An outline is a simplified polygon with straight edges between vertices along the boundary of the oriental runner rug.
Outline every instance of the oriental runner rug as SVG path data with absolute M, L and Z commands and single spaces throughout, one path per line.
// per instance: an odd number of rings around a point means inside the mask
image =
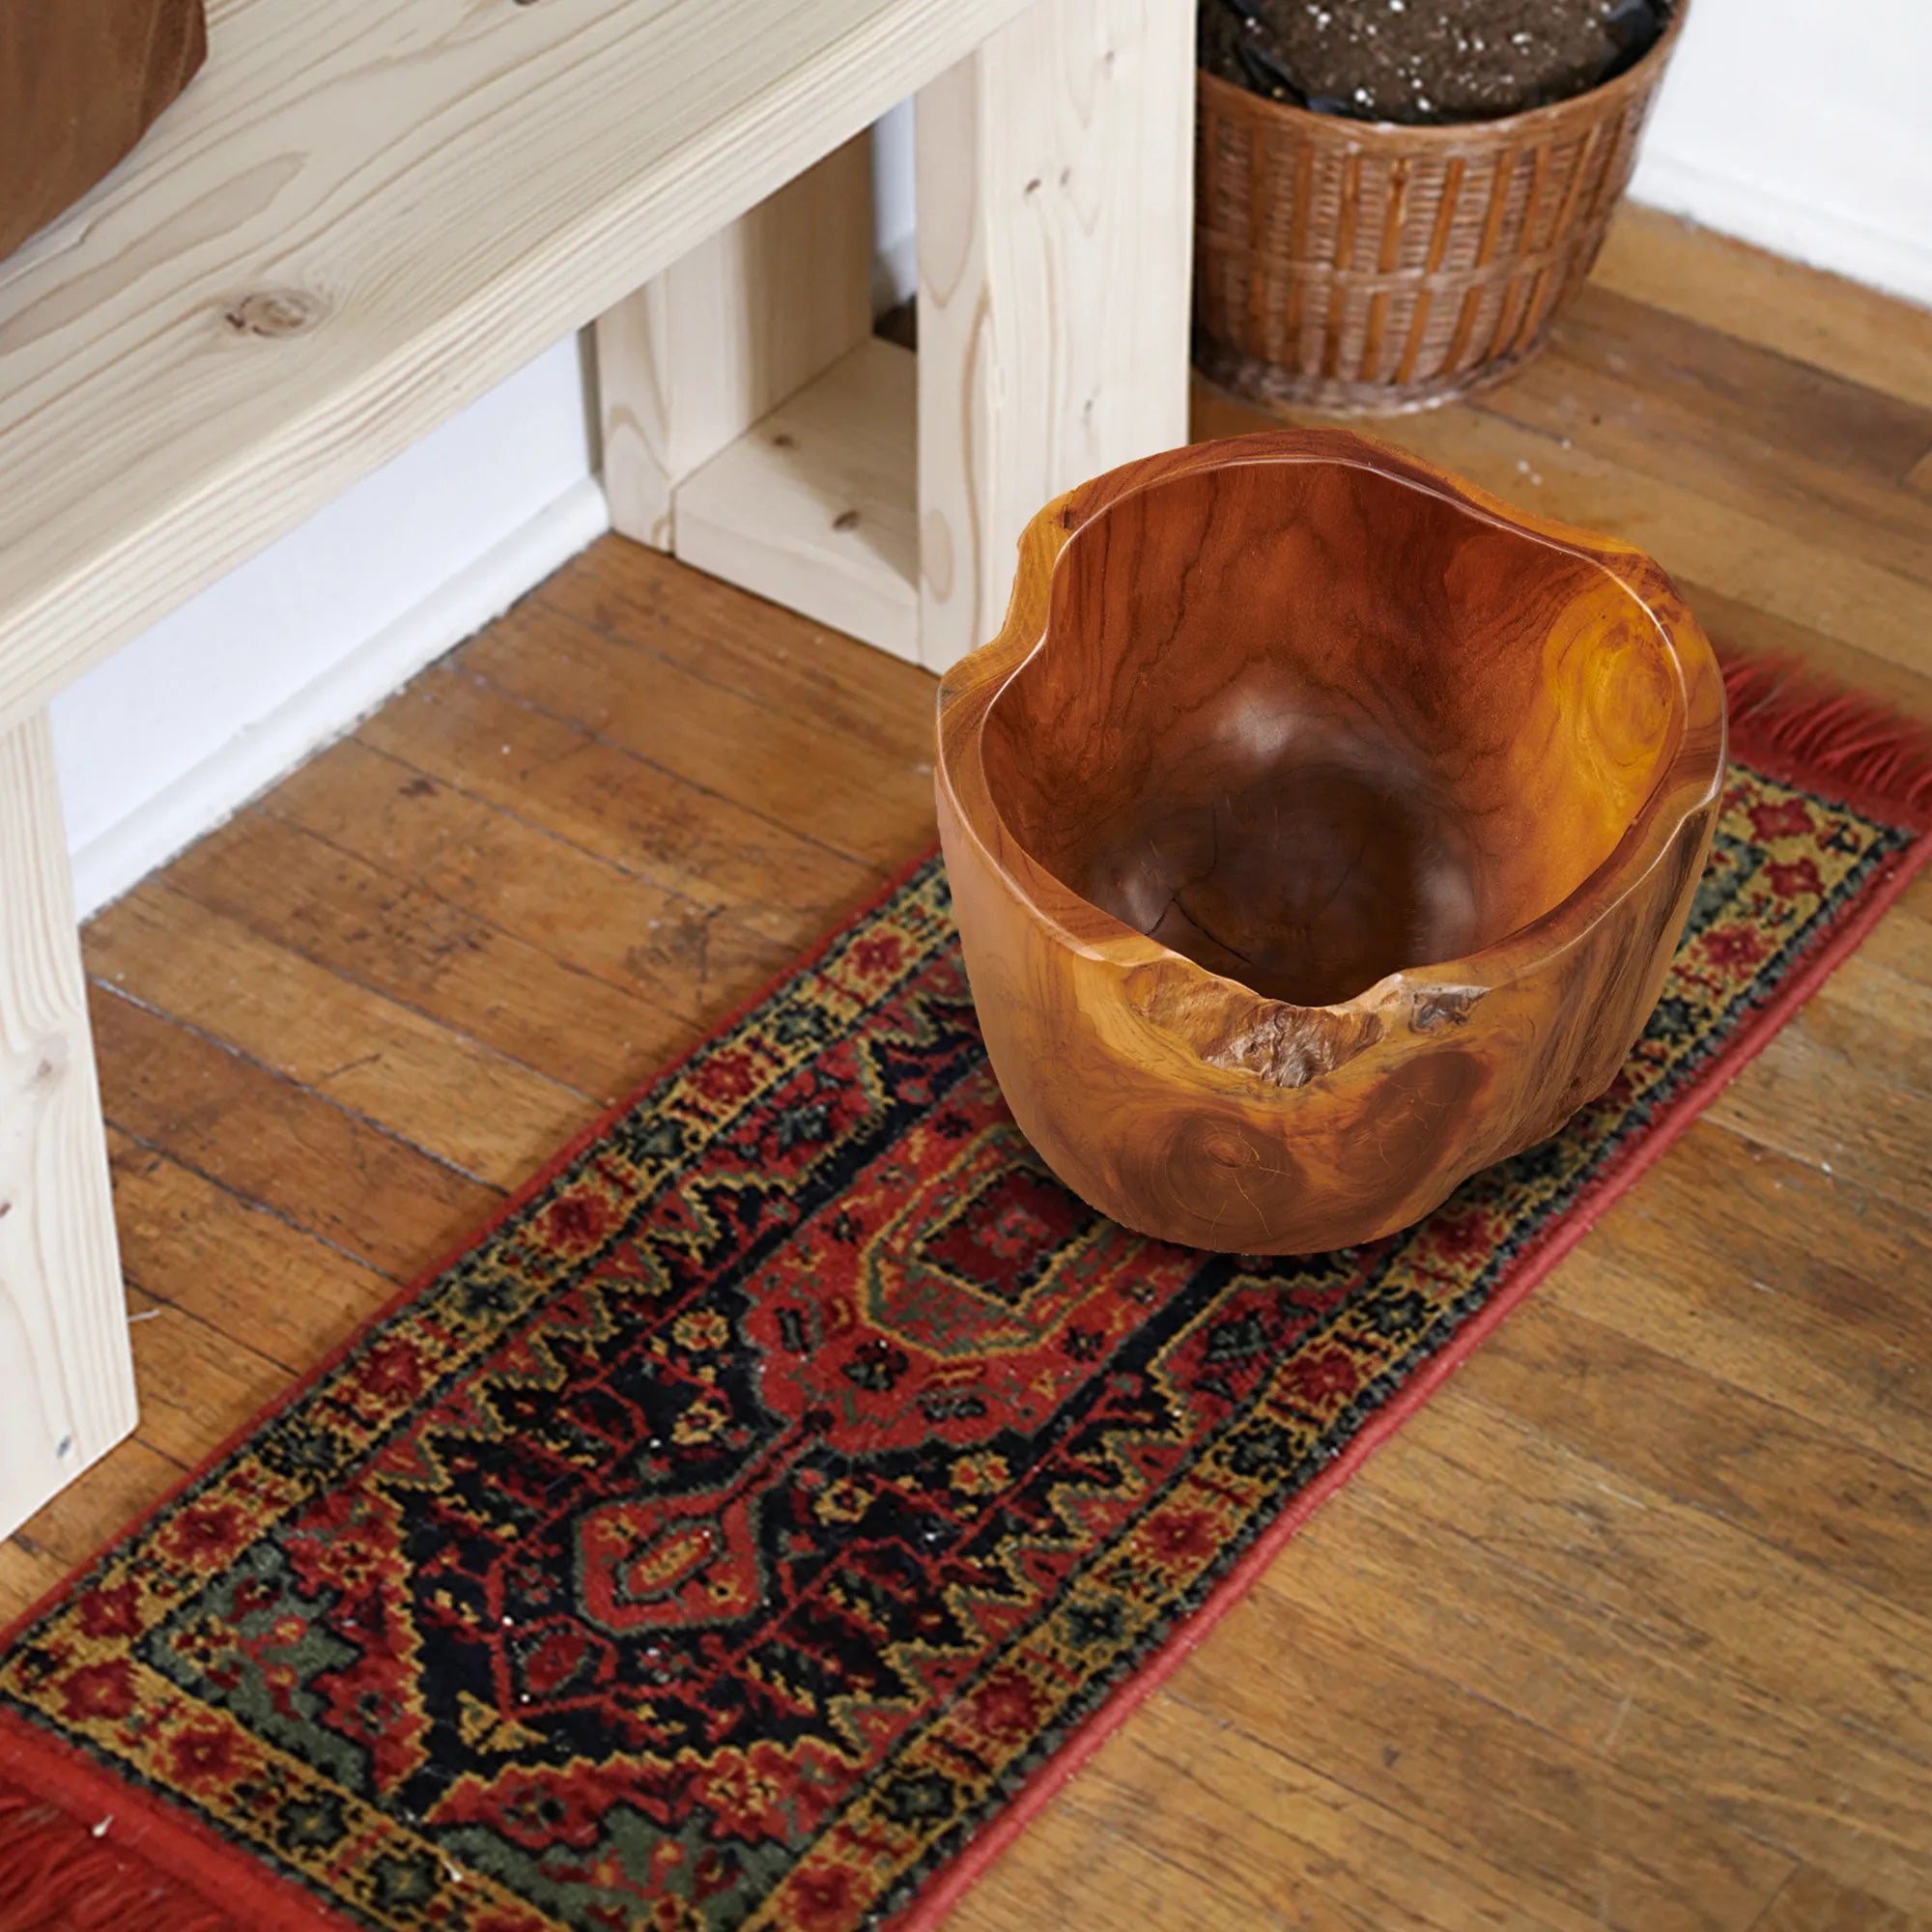
M 833 1932 L 927 1926 L 1374 1445 L 1504 1315 L 1848 951 L 1932 848 L 1932 755 L 1911 727 L 1759 666 L 1732 667 L 1734 762 L 1711 864 L 1662 1003 L 1615 1086 L 1556 1138 L 1475 1179 L 1417 1229 L 1365 1247 L 1290 1261 L 1199 1254 L 1150 1243 L 1099 1218 L 1052 1180 L 1009 1121 L 981 1052 L 937 861 L 923 864 L 750 1009 L 569 1151 L 504 1214 L 22 1624 L 0 1648 L 0 1927 L 127 1932 L 311 1932 L 330 1926 L 455 1932 Z

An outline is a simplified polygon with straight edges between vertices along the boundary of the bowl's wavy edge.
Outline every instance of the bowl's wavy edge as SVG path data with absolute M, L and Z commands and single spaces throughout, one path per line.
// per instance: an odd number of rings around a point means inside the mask
M 1195 444 L 1120 466 L 1043 506 L 1024 530 L 1006 622 L 992 640 L 954 665 L 942 680 L 937 696 L 935 782 L 957 824 L 1035 917 L 1073 952 L 1122 972 L 1155 962 L 1257 1002 L 1262 1012 L 1346 1017 L 1404 1007 L 1442 986 L 1494 991 L 1579 944 L 1663 863 L 1692 821 L 1708 811 L 1721 789 L 1728 750 L 1723 681 L 1710 641 L 1662 569 L 1648 554 L 1616 539 L 1510 505 L 1484 488 L 1350 429 L 1277 430 Z M 1537 919 L 1461 958 L 1399 968 L 1345 1002 L 1315 1009 L 1275 1001 L 1179 954 L 1080 896 L 1037 861 L 1009 825 L 985 781 L 980 740 L 987 716 L 1005 688 L 1045 641 L 1053 582 L 1062 555 L 1078 531 L 1122 500 L 1199 470 L 1287 462 L 1341 462 L 1421 488 L 1508 529 L 1590 561 L 1619 582 L 1656 625 L 1677 673 L 1686 720 L 1678 750 L 1614 849 L 1563 900 Z M 1258 1094 L 1267 1084 L 1250 1074 Z

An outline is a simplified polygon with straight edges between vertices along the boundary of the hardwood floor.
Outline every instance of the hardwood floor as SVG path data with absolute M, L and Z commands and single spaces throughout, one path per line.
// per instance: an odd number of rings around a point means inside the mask
M 977 1887 L 952 1922 L 964 1932 L 1079 1926 L 1625 1929 L 1629 1932 L 1905 1932 L 1932 1916 L 1932 877 L 1337 1501 Z M 931 840 L 928 677 L 612 538 L 604 540 L 290 780 L 94 921 L 87 938 L 143 1410 L 141 1432 L 0 1548 L 0 1620 L 55 1581 L 468 1229 L 609 1099 L 634 1087 Z M 1549 354 L 1500 391 L 1379 431 L 1548 514 L 1627 534 L 1661 556 L 1720 639 L 1793 653 L 1932 720 L 1932 316 L 1634 211 Z M 1201 435 L 1253 426 L 1248 412 L 1201 390 Z

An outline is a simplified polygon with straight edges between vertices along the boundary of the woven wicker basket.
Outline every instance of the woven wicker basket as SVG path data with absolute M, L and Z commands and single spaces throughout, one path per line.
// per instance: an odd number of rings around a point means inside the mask
M 1347 413 L 1387 413 L 1433 406 L 1498 380 L 1538 351 L 1564 298 L 1587 276 L 1634 163 L 1638 135 L 1689 8 L 1679 0 L 1660 40 L 1625 73 L 1579 97 L 1496 121 L 1430 128 L 1360 123 L 1272 101 L 1203 71 L 1199 82 L 1195 314 L 1195 359 L 1208 376 L 1236 392 L 1268 401 Z

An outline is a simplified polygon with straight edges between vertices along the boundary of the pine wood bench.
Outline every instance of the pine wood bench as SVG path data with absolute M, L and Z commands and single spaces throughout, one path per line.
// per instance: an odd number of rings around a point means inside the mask
M 993 632 L 1025 515 L 1075 479 L 1184 437 L 1194 0 L 213 0 L 208 69 L 111 181 L 0 268 L 0 1533 L 6 1533 L 135 1425 L 135 1401 L 95 1068 L 45 706 L 64 685 L 567 333 L 596 321 L 606 485 L 617 528 L 938 668 Z M 920 354 L 871 338 L 867 126 L 907 95 L 918 96 Z

